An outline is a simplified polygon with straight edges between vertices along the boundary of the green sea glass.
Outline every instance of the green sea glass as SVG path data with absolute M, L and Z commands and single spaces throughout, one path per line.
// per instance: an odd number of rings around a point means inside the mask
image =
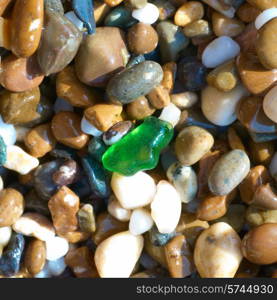
M 158 163 L 160 153 L 163 148 L 167 146 L 173 137 L 174 130 L 171 124 L 152 116 L 145 118 L 143 123 L 129 133 L 116 143 L 111 146 L 104 154 L 102 158 L 102 161 L 105 168 L 113 172 L 117 172 L 126 176 L 130 176 L 142 170 L 149 170 L 155 168 Z
M 0 165 L 2 165 L 6 162 L 7 156 L 7 152 L 6 145 L 2 137 L 0 135 Z

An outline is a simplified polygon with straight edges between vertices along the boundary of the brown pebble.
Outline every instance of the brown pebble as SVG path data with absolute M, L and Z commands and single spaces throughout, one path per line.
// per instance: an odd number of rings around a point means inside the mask
M 106 131 L 103 135 L 103 141 L 104 141 L 106 145 L 111 145 L 115 143 L 125 136 L 127 133 L 133 129 L 134 125 L 131 121 L 121 121 L 115 124 Z
M 228 142 L 231 149 L 235 149 L 246 150 L 242 141 L 240 137 L 237 133 L 235 129 L 231 127 L 229 127 L 227 135 L 228 138 Z
M 193 259 L 193 255 L 191 251 L 190 247 L 184 235 L 180 235 L 175 237 L 166 244 L 164 248 L 165 250 L 165 254 L 170 274 L 173 278 L 183 278 L 188 276 L 192 274 L 195 270 Z
M 2 60 L 0 76 L 0 82 L 2 86 L 8 90 L 15 92 L 23 92 L 37 87 L 40 85 L 44 78 L 40 70 L 35 56 L 32 56 L 28 58 L 18 58 L 12 54 L 6 57 Z
M 27 149 L 29 154 L 37 158 L 42 157 L 47 153 L 54 149 L 56 144 L 56 141 L 51 130 L 51 127 L 49 123 L 45 123 L 47 124 L 42 124 L 35 127 L 30 130 L 26 135 L 24 139 L 25 146 Z
M 13 0 L 2 0 L 0 4 L 0 16 L 2 16 L 5 11 Z
M 161 109 L 169 105 L 170 103 L 170 98 L 168 90 L 162 85 L 158 85 L 147 94 L 146 96 L 152 106 L 156 109 Z
M 63 234 L 59 233 L 59 236 L 65 238 L 68 242 L 73 244 L 83 242 L 87 240 L 90 236 L 92 234 L 85 232 L 81 232 L 83 231 L 75 230 L 77 231 L 68 232 Z
M 150 25 L 139 22 L 131 27 L 128 31 L 127 37 L 128 45 L 130 51 L 136 54 L 146 54 L 152 52 L 157 47 L 158 43 L 158 35 L 154 28 Z
M 250 139 L 249 146 L 251 157 L 254 163 L 259 164 L 263 164 L 267 165 L 270 163 L 275 151 L 274 143 L 272 142 L 266 142 L 256 143 Z
M 119 221 L 106 212 L 102 212 L 104 213 L 99 214 L 96 219 L 96 230 L 93 235 L 92 238 L 95 244 L 98 245 L 104 240 L 113 235 L 117 233 L 122 232 L 128 229 L 128 222 L 123 222 Z
M 65 257 L 65 262 L 68 267 L 72 270 L 76 277 L 81 278 L 95 278 L 99 277 L 99 276 L 94 263 L 94 257 L 93 252 L 87 247 L 85 246 L 70 250 L 66 256 Z
M 139 120 L 143 119 L 148 116 L 152 115 L 155 111 L 155 110 L 150 104 L 148 100 L 145 96 L 141 96 L 134 101 L 128 104 L 127 104 L 126 108 L 127 114 L 129 118 L 135 120 Z
M 8 188 L 0 191 L 0 227 L 9 226 L 13 225 L 20 217 L 23 213 L 24 209 L 24 199 L 21 193 L 16 190 L 12 188 Z
M 162 21 L 166 20 L 170 18 L 175 14 L 176 10 L 175 6 L 169 1 L 158 0 L 154 0 L 152 3 L 158 8 L 159 12 L 159 20 Z
M 204 7 L 202 3 L 198 1 L 190 1 L 180 6 L 182 7 L 179 7 L 175 14 L 174 19 L 174 23 L 178 26 L 185 26 L 193 22 L 202 18 L 203 18 L 204 14 Z
M 49 199 L 48 205 L 52 218 L 54 226 L 58 234 L 64 234 L 68 232 L 72 232 L 76 230 L 78 226 L 77 213 L 79 209 L 79 197 L 72 191 L 67 187 L 63 186 Z
M 235 37 L 242 33 L 245 28 L 245 26 L 243 22 L 235 18 L 229 18 L 217 12 L 212 13 L 212 18 L 213 30 L 216 36 L 221 37 L 219 36 L 224 36 Z
M 277 262 L 277 223 L 267 223 L 269 224 L 264 224 L 257 227 L 251 230 L 243 237 L 242 244 L 242 252 L 244 257 L 251 262 L 260 265 L 265 265 L 275 263 Z
M 149 234 L 146 234 L 144 237 L 144 248 L 146 253 L 152 258 L 159 263 L 162 267 L 167 268 L 169 268 L 168 267 L 165 255 L 164 246 L 155 246 L 151 243 L 150 239 Z
M 171 93 L 173 89 L 175 81 L 177 69 L 177 64 L 174 62 L 168 62 L 162 66 L 163 72 L 163 78 L 160 84 L 170 92 L 168 93 Z
M 69 102 L 72 106 L 84 108 L 90 107 L 100 100 L 100 93 L 94 89 L 87 86 L 81 82 L 80 82 L 75 73 L 74 67 L 68 66 L 57 75 L 56 84 L 56 88 L 57 96 Z
M 122 106 L 118 105 L 110 104 L 97 104 L 95 105 L 90 107 L 85 110 L 84 113 L 85 118 L 100 131 L 104 131 L 108 130 L 111 126 L 122 120 L 121 114 L 122 110 Z
M 190 38 L 205 38 L 211 36 L 212 33 L 209 22 L 205 20 L 201 19 L 196 21 L 195 21 L 187 25 L 183 28 L 183 31 L 186 36 Z
M 253 22 L 247 25 L 242 33 L 236 37 L 235 36 L 235 40 L 239 45 L 241 49 L 241 53 L 247 53 L 256 54 L 256 48 L 255 50 L 257 37 L 258 35 L 258 31 L 255 26 L 255 23 Z
M 264 209 L 273 210 L 277 210 L 277 195 L 276 191 L 272 185 L 269 183 L 265 184 L 261 184 L 260 186 L 258 186 L 256 190 L 252 201 L 251 204 L 257 207 Z
M 60 112 L 54 116 L 51 123 L 51 127 L 53 134 L 57 140 L 59 142 L 65 145 L 75 149 L 80 149 L 84 147 L 87 143 L 89 139 L 87 135 L 82 132 L 80 127 L 81 121 L 80 116 L 73 112 L 66 111 L 64 112 Z
M 32 239 L 32 240 L 29 244 L 26 251 L 24 260 L 24 264 L 28 271 L 31 275 L 35 275 L 40 272 L 43 268 L 45 264 L 46 260 L 46 249 L 45 242 L 37 239 Z
M 255 21 L 257 17 L 261 12 L 259 9 L 253 6 L 247 2 L 245 2 L 239 7 L 236 13 L 236 14 L 241 21 L 245 23 L 250 23 Z
M 90 204 L 84 204 L 79 210 L 77 214 L 78 219 L 78 223 L 81 230 L 82 231 L 90 233 L 95 232 L 96 228 L 96 225 L 94 211 L 93 206 Z
M 57 169 L 52 176 L 54 183 L 60 186 L 69 185 L 75 182 L 78 178 L 79 168 L 76 162 L 76 161 L 70 159 L 66 161 Z
M 247 0 L 248 3 L 257 8 L 261 10 L 269 9 L 270 8 L 277 7 L 277 0 Z

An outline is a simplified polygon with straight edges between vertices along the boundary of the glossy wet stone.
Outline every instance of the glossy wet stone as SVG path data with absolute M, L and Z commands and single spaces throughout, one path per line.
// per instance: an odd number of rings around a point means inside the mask
M 58 169 L 52 176 L 54 183 L 60 186 L 69 185 L 75 182 L 79 179 L 80 173 L 80 169 L 76 161 L 72 160 L 66 160 Z
M 152 107 L 149 101 L 145 96 L 140 96 L 142 97 L 139 97 L 132 102 L 128 104 L 127 103 L 126 110 L 127 114 L 130 119 L 139 120 L 143 119 L 151 115 L 155 112 L 155 108 Z
M 132 17 L 132 11 L 129 9 L 125 7 L 120 6 L 115 8 L 105 17 L 104 24 L 106 26 L 123 28 L 124 29 L 130 27 L 136 23 L 137 23 L 137 20 Z
M 53 73 L 57 73 L 63 69 L 72 61 L 76 54 L 78 49 L 81 42 L 82 37 L 81 33 L 73 23 L 63 16 L 56 12 L 52 10 L 45 11 L 45 27 L 44 31 L 37 54 L 38 62 L 43 73 L 47 76 Z
M 274 210 L 277 209 L 277 196 L 275 187 L 269 183 L 268 183 L 258 186 L 253 197 L 252 204 L 257 207 L 264 209 Z
M 73 0 L 72 6 L 73 6 L 74 11 L 78 17 L 79 19 L 83 21 L 86 28 L 87 28 L 88 34 L 92 34 L 95 33 L 95 27 L 96 27 L 95 23 L 93 7 L 93 2 L 92 2 L 89 0 L 82 0 L 84 1 L 77 0 Z
M 133 124 L 131 121 L 122 121 L 117 123 L 108 129 L 103 135 L 103 141 L 104 141 L 106 145 L 111 145 L 117 142 L 121 139 L 132 130 L 134 125 Z
M 85 84 L 92 86 L 101 87 L 105 86 L 113 75 L 122 70 L 123 70 L 127 63 L 129 56 L 129 54 L 125 44 L 123 32 L 119 28 L 113 27 L 97 27 L 96 33 L 94 35 L 90 35 L 85 38 L 82 43 L 75 59 L 75 70 L 78 77 Z M 86 63 L 91 60 L 90 64 Z
M 90 233 L 95 232 L 96 228 L 96 224 L 94 210 L 92 205 L 90 204 L 86 204 L 82 205 L 77 214 L 78 222 L 78 224 L 81 230 L 82 231 Z
M 156 86 L 161 82 L 163 76 L 163 72 L 161 66 L 157 63 L 153 61 L 146 61 L 127 69 L 122 72 L 117 74 L 109 81 L 106 92 L 110 100 L 124 104 L 130 103 L 139 97 L 147 94 Z
M 27 268 L 28 272 L 34 275 L 40 272 L 43 268 L 46 262 L 46 253 L 45 242 L 41 241 L 37 239 L 33 239 L 28 245 L 25 255 L 24 260 L 24 264 Z
M 91 188 L 94 193 L 98 196 L 104 198 L 108 197 L 110 194 L 109 179 L 109 175 L 104 169 L 102 165 L 96 160 L 88 156 L 82 158 L 82 163 L 84 170 L 85 171 Z
M 8 277 L 14 275 L 19 271 L 20 267 L 20 263 L 25 244 L 24 238 L 22 234 L 13 233 L 9 242 L 9 243 L 5 249 L 0 259 L 0 274 L 1 274 Z
M 144 123 L 139 126 L 128 134 L 117 143 L 111 146 L 105 153 L 102 159 L 104 167 L 108 170 L 126 175 L 132 175 L 141 170 L 153 169 L 157 165 L 160 152 L 170 141 L 173 136 L 173 130 L 171 125 L 154 117 L 149 117 L 145 119 Z

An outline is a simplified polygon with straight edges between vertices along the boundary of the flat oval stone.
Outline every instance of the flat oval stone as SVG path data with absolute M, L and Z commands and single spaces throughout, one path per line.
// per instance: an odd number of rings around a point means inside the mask
M 104 87 L 112 76 L 123 69 L 126 65 L 129 57 L 129 54 L 124 41 L 124 33 L 119 28 L 113 27 L 97 27 L 95 34 L 86 36 L 81 45 L 75 60 L 75 68 L 78 78 L 84 83 L 91 86 Z
M 231 151 L 224 155 L 217 161 L 213 167 L 209 176 L 208 181 L 209 187 L 212 193 L 216 195 L 226 195 L 231 192 L 234 188 L 240 184 L 247 175 L 250 169 L 250 161 L 247 155 L 244 151 L 236 149 Z
M 133 101 L 139 97 L 147 94 L 156 86 L 160 83 L 163 77 L 163 72 L 161 66 L 157 63 L 153 61 L 146 61 L 141 63 L 123 71 L 117 74 L 112 78 L 108 84 L 107 89 L 107 94 L 110 100 L 118 102 L 125 104 L 129 103 Z

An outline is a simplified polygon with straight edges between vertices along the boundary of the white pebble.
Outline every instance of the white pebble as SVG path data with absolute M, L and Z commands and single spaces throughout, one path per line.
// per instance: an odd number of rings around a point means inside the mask
M 136 264 L 140 257 L 143 247 L 144 241 L 141 235 L 136 236 L 132 235 L 129 231 L 125 231 L 114 235 L 108 238 L 99 244 L 96 250 L 94 259 L 99 274 L 101 278 L 126 278 L 130 276 Z
M 155 182 L 151 176 L 144 172 L 141 171 L 131 176 L 125 176 L 117 173 L 113 173 L 111 181 L 111 186 L 114 193 L 123 208 L 128 209 L 133 209 L 145 206 L 151 203 L 156 192 L 156 186 Z
M 174 127 L 176 126 L 180 119 L 181 114 L 181 110 L 175 105 L 172 103 L 171 102 L 168 106 L 164 107 L 159 118 L 160 119 L 168 122 Z
M 35 213 L 26 213 L 20 217 L 13 225 L 12 227 L 15 232 L 20 233 L 27 236 L 32 236 L 44 241 L 51 239 L 55 236 L 55 232 L 54 228 L 48 219 L 42 215 Z
M 115 218 L 120 221 L 125 222 L 130 220 L 131 215 L 131 211 L 122 207 L 118 201 L 114 196 L 111 196 L 112 198 L 108 205 L 108 212 Z
M 27 174 L 32 170 L 36 168 L 39 164 L 39 160 L 25 152 L 24 150 L 19 147 L 14 145 L 11 145 L 7 147 L 7 159 L 3 166 L 8 169 L 15 171 L 23 175 Z
M 12 232 L 11 227 L 7 226 L 8 227 L 0 227 L 0 258 L 2 254 L 2 252 L 5 246 L 9 243 L 11 236 Z
M 277 9 L 275 6 L 274 8 L 270 8 L 265 10 L 260 14 L 258 16 L 255 21 L 255 26 L 258 31 L 264 24 L 265 24 L 274 18 L 277 17 Z
M 74 109 L 72 105 L 68 102 L 65 100 L 61 98 L 57 98 L 54 104 L 54 111 L 56 114 L 62 111 L 72 111 L 70 112 L 74 111 Z
M 83 117 L 81 123 L 81 129 L 84 133 L 94 136 L 94 137 L 98 137 L 102 135 L 103 133 L 103 132 L 99 130 Z
M 212 41 L 205 49 L 202 55 L 202 63 L 208 68 L 214 68 L 235 57 L 239 54 L 240 50 L 240 45 L 231 38 L 227 36 L 221 36 Z
M 129 224 L 129 231 L 134 235 L 139 235 L 144 233 L 150 230 L 152 227 L 154 223 L 150 213 L 149 212 L 149 211 L 143 208 L 141 208 L 134 210 L 132 213 Z
M 158 7 L 151 3 L 147 3 L 143 8 L 133 10 L 132 15 L 132 17 L 136 19 L 140 22 L 147 24 L 152 24 L 156 22 L 158 20 L 159 16 L 159 12 Z
M 168 182 L 162 179 L 157 186 L 157 192 L 151 204 L 151 215 L 160 233 L 170 233 L 174 231 L 179 221 L 181 213 L 181 200 L 179 194 L 176 190 L 173 185 Z
M 47 240 L 46 241 L 46 259 L 50 261 L 56 260 L 66 255 L 69 249 L 69 244 L 67 240 L 63 238 L 56 236 L 52 238 Z
M 15 144 L 16 140 L 16 132 L 15 128 L 12 124 L 8 124 L 4 122 L 1 116 L 0 117 L 0 136 L 3 138 L 4 142 L 7 146 Z
M 70 11 L 68 12 L 64 15 L 68 20 L 70 20 L 81 32 L 83 28 L 83 23 L 77 16 L 74 12 L 75 11 Z

